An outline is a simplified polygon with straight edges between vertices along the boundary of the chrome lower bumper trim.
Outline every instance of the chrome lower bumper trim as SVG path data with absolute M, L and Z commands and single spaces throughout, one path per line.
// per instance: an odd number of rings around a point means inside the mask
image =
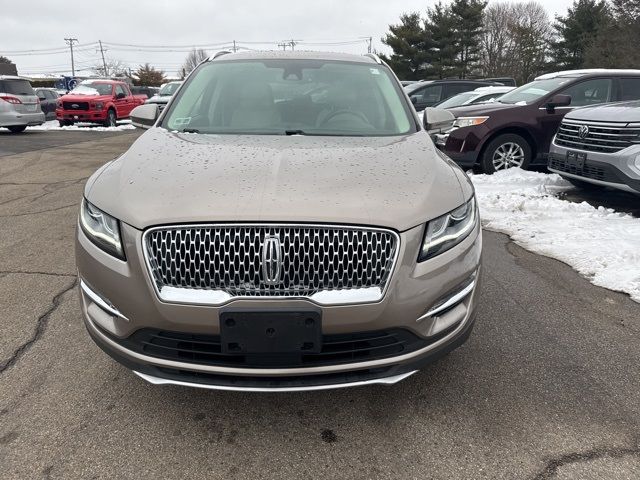
M 251 392 L 290 392 L 313 391 L 336 389 L 376 384 L 391 385 L 401 381 L 416 373 L 417 370 L 393 376 L 376 379 L 348 383 L 291 387 L 242 387 L 202 384 L 189 382 L 185 382 L 161 378 L 135 371 L 134 372 L 137 376 L 154 385 L 173 385 L 213 390 Z
M 443 311 L 444 311 L 454 306 L 460 302 L 470 294 L 475 288 L 476 284 L 475 277 L 467 286 L 460 291 L 449 298 L 443 303 L 433 308 L 423 315 L 417 319 L 417 323 L 427 318 L 432 317 Z
M 100 296 L 95 292 L 80 278 L 80 287 L 85 294 L 97 305 L 102 309 L 111 315 L 115 316 L 124 320 L 129 321 L 127 317 L 126 317 L 121 313 L 114 307 L 108 303 Z

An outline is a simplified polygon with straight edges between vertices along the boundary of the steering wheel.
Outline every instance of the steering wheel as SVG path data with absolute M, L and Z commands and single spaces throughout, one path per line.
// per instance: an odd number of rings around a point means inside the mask
M 322 121 L 321 125 L 328 123 L 332 119 L 337 116 L 347 114 L 356 117 L 360 120 L 369 125 L 370 123 L 366 116 L 361 112 L 354 111 L 345 109 L 341 109 L 332 112 L 328 114 L 326 118 Z

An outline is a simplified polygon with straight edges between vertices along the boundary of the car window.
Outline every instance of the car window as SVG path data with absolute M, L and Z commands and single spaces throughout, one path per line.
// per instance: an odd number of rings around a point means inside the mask
M 467 84 L 461 83 L 463 84 L 452 84 L 448 85 L 446 89 L 446 93 L 447 97 L 451 97 L 460 93 L 467 92 L 478 87 L 474 84 Z
M 125 88 L 121 85 L 117 84 L 115 87 L 115 91 L 116 95 L 123 94 L 126 96 L 127 94 Z
M 432 104 L 440 102 L 442 95 L 442 85 L 433 85 L 424 88 L 415 92 L 410 94 L 411 98 L 416 97 L 416 104 Z
M 564 85 L 574 81 L 576 79 L 572 77 L 558 77 L 558 78 L 538 80 L 531 82 L 513 90 L 500 98 L 500 103 L 515 104 L 531 104 L 537 101 L 549 93 Z
M 473 92 L 464 92 L 449 98 L 442 102 L 436 105 L 439 109 L 440 108 L 446 109 L 464 105 L 468 102 L 473 103 L 472 100 L 476 97 L 477 93 Z
M 162 125 L 171 130 L 205 133 L 258 134 L 282 134 L 293 132 L 310 135 L 347 135 L 363 136 L 396 135 L 416 131 L 410 109 L 401 95 L 401 90 L 388 68 L 379 65 L 307 59 L 237 60 L 211 62 L 200 67 L 179 92 Z
M 620 78 L 620 89 L 621 87 L 620 100 L 622 101 L 635 100 L 640 99 L 640 78 Z
M 577 83 L 563 90 L 558 93 L 571 96 L 571 100 L 570 107 L 576 107 L 592 105 L 609 102 L 611 99 L 612 83 L 612 79 L 593 79 Z
M 0 92 L 9 94 L 18 95 L 36 95 L 29 81 L 21 79 L 6 79 L 4 80 L 0 80 Z
M 44 90 L 44 94 L 47 100 L 51 100 L 56 98 L 52 91 L 46 90 Z

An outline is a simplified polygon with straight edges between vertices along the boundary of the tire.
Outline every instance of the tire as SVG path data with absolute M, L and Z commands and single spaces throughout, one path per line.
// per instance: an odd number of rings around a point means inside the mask
M 111 109 L 109 109 L 107 115 L 107 117 L 104 122 L 104 126 L 107 127 L 113 127 L 117 126 L 117 119 L 115 110 Z
M 9 131 L 13 133 L 19 133 L 23 132 L 26 128 L 26 126 L 12 126 L 8 127 Z
M 74 125 L 72 121 L 64 120 L 59 120 L 59 126 L 61 127 Z
M 563 176 L 563 180 L 564 179 L 571 183 L 575 187 L 579 189 L 595 191 L 600 190 L 606 188 L 606 187 L 588 182 L 576 179 Z
M 480 163 L 483 171 L 488 174 L 492 174 L 499 170 L 516 167 L 524 169 L 528 168 L 532 157 L 532 149 L 526 139 L 519 135 L 515 134 L 502 134 L 491 140 L 484 150 Z

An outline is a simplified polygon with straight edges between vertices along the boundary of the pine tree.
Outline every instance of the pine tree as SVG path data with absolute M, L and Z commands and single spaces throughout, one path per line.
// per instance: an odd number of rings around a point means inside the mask
M 574 0 L 573 6 L 569 8 L 567 15 L 563 17 L 557 17 L 554 26 L 557 39 L 551 43 L 553 63 L 556 68 L 567 69 L 579 69 L 585 65 L 586 54 L 590 47 L 601 31 L 611 24 L 612 18 L 610 9 L 605 0 Z
M 138 85 L 151 86 L 159 86 L 165 82 L 165 76 L 163 70 L 157 70 L 153 67 L 147 63 L 144 65 L 140 65 L 136 72 L 133 73 L 134 84 Z
M 458 75 L 462 78 L 466 78 L 476 67 L 480 58 L 482 31 L 483 33 L 483 14 L 484 10 L 487 5 L 487 1 L 477 0 L 454 0 L 450 6 L 450 10 L 455 22 L 455 30 L 458 42 L 457 63 Z
M 448 77 L 458 75 L 456 57 L 459 51 L 459 39 L 455 30 L 456 26 L 456 22 L 449 7 L 440 2 L 427 10 L 427 17 L 425 21 L 425 37 L 429 40 L 428 43 L 430 62 L 429 72 L 430 76 L 442 79 Z
M 424 78 L 427 66 L 426 64 L 428 57 L 425 46 L 426 38 L 419 13 L 410 13 L 401 15 L 399 24 L 389 26 L 390 33 L 386 34 L 381 40 L 393 50 L 392 56 L 387 57 L 382 56 L 400 79 L 407 80 L 418 80 Z

